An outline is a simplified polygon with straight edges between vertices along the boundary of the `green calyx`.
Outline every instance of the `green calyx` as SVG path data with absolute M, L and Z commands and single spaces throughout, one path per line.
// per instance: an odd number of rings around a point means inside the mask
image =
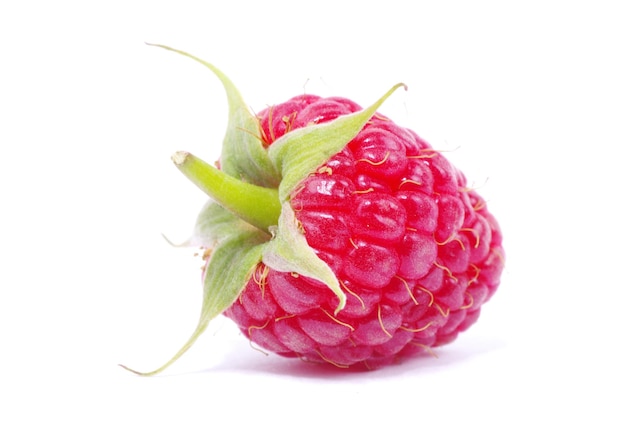
M 278 196 L 278 190 L 244 182 L 208 164 L 204 161 L 187 152 L 177 152 L 171 157 L 176 167 L 205 193 L 218 203 L 229 210 L 243 220 L 260 229 L 269 233 L 269 228 L 276 225 L 280 214 L 281 206 Z
M 229 106 L 229 120 L 222 148 L 220 170 L 188 152 L 176 152 L 171 159 L 182 173 L 211 198 L 198 216 L 192 238 L 183 246 L 198 245 L 212 250 L 204 273 L 203 302 L 200 319 L 196 328 L 184 346 L 164 365 L 150 372 L 138 372 L 127 367 L 121 366 L 142 376 L 160 373 L 186 352 L 205 329 L 210 321 L 224 311 L 236 300 L 260 263 L 278 271 L 293 272 L 318 280 L 327 285 L 337 296 L 336 314 L 345 306 L 346 297 L 337 278 L 329 266 L 319 258 L 308 244 L 290 203 L 291 195 L 301 182 L 314 172 L 355 137 L 384 101 L 403 84 L 397 84 L 369 107 L 355 113 L 339 117 L 331 122 L 294 129 L 275 141 L 267 149 L 262 146 L 257 118 L 251 114 L 234 84 L 214 66 L 190 54 L 161 45 L 154 45 L 196 60 L 213 72 L 221 82 L 225 90 Z

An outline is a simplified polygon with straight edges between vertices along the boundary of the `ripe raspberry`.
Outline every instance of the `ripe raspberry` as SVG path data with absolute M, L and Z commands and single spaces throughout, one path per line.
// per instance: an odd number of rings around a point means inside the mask
M 188 349 L 213 317 L 221 313 L 235 321 L 244 335 L 261 348 L 283 355 L 345 368 L 353 366 L 375 368 L 450 342 L 477 320 L 481 307 L 498 288 L 504 260 L 501 231 L 481 196 L 467 186 L 466 179 L 447 159 L 409 129 L 401 128 L 375 110 L 397 86 L 366 110 L 347 99 L 301 95 L 262 111 L 255 117 L 249 114 L 232 83 L 213 66 L 201 61 L 220 78 L 230 99 L 231 117 L 218 170 L 187 153 L 177 153 L 173 158 L 179 169 L 220 204 L 210 202 L 200 214 L 191 242 L 212 250 L 204 272 L 205 295 L 201 321 L 188 343 L 164 366 L 148 374 L 160 372 Z

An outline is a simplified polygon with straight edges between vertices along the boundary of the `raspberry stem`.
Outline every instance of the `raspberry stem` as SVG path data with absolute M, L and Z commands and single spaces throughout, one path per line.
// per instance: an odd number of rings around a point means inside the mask
M 172 155 L 172 160 L 178 169 L 199 188 L 222 206 L 252 225 L 270 234 L 270 227 L 277 225 L 281 210 L 277 189 L 263 187 L 244 182 L 227 174 L 188 152 L 180 151 Z

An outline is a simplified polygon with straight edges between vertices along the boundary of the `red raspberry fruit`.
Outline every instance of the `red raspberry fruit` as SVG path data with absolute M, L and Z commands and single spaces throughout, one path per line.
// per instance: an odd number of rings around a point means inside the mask
M 186 53 L 173 50 L 202 62 L 221 79 L 229 99 L 230 120 L 218 169 L 183 151 L 172 157 L 177 167 L 212 198 L 200 214 L 190 244 L 200 245 L 210 252 L 204 272 L 204 301 L 200 323 L 186 345 L 167 364 L 145 375 L 161 372 L 187 350 L 215 316 L 222 313 L 237 323 L 243 334 L 261 348 L 285 356 L 347 368 L 355 366 L 373 369 L 451 342 L 477 320 L 482 305 L 493 295 L 499 284 L 504 262 L 501 231 L 482 198 L 467 185 L 465 177 L 443 156 L 413 132 L 398 126 L 375 110 L 398 86 L 365 110 L 348 99 L 301 95 L 251 116 L 233 84 L 217 68 Z

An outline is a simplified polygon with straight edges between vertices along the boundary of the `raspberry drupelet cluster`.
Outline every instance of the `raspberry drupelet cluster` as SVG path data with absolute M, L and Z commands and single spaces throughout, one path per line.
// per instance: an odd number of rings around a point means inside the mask
M 304 180 L 292 196 L 291 203 L 306 239 L 317 255 L 329 265 L 346 293 L 346 306 L 335 316 L 336 296 L 325 284 L 297 273 L 275 271 L 261 263 L 239 297 L 224 314 L 235 321 L 248 338 L 262 348 L 283 355 L 345 367 L 356 365 L 375 368 L 403 357 L 431 351 L 435 347 L 451 342 L 478 319 L 481 307 L 497 289 L 504 262 L 501 232 L 482 198 L 467 185 L 464 175 L 450 164 L 448 160 L 412 131 L 399 126 L 380 114 L 375 114 L 354 139 Z M 265 147 L 291 130 L 330 121 L 362 109 L 352 101 L 344 98 L 322 98 L 312 95 L 301 95 L 260 112 L 258 116 Z

